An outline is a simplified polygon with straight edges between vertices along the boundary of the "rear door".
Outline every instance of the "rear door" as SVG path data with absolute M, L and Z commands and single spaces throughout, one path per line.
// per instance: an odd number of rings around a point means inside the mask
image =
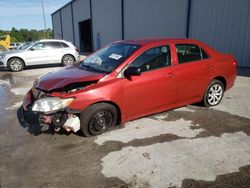
M 175 44 L 177 56 L 178 61 L 177 72 L 176 71 L 178 85 L 177 90 L 177 101 L 180 102 L 197 100 L 202 98 L 205 90 L 207 86 L 209 79 L 209 59 L 210 59 L 206 52 L 197 45 L 193 44 Z
M 136 118 L 149 113 L 155 112 L 160 109 L 169 104 L 175 103 L 176 97 L 176 91 L 177 83 L 175 75 L 175 66 L 172 66 L 171 54 L 169 45 L 156 46 L 158 47 L 151 48 L 145 51 L 134 60 L 129 66 L 138 67 L 142 72 L 140 76 L 132 76 L 131 79 L 124 78 L 123 89 L 123 94 L 127 116 L 131 119 Z
M 47 53 L 48 55 L 48 62 L 51 63 L 61 63 L 61 60 L 65 52 L 64 53 L 64 48 L 62 44 L 60 43 L 62 42 L 52 41 L 50 42 L 46 42 L 45 44 L 47 49 L 49 49 Z

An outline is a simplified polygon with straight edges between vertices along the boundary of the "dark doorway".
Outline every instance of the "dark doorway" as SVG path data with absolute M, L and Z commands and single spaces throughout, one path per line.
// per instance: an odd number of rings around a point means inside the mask
M 92 52 L 92 40 L 91 23 L 91 19 L 86 20 L 81 22 L 79 22 L 79 27 L 80 43 L 80 51 L 83 52 Z

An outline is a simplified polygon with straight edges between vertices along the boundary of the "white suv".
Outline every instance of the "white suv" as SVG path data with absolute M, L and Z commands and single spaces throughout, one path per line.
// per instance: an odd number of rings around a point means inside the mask
M 63 40 L 47 39 L 46 40 L 42 40 L 34 42 L 28 45 L 23 47 L 22 50 L 7 51 L 7 52 L 0 53 L 0 67 L 6 67 L 10 69 L 12 71 L 21 71 L 26 66 L 32 65 L 53 64 L 61 63 L 64 66 L 71 65 L 75 62 L 79 62 L 79 53 L 77 49 L 74 45 L 69 42 Z

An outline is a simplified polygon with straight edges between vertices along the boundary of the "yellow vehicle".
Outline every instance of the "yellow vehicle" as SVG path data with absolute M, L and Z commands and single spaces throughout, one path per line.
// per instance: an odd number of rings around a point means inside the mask
M 2 36 L 0 36 L 0 53 L 8 50 L 10 46 L 10 35 L 6 34 L 8 35 Z

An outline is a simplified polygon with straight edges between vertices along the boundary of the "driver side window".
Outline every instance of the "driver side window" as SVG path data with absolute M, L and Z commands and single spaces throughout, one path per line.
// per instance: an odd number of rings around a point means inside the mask
M 31 47 L 31 48 L 35 50 L 40 50 L 45 49 L 45 47 L 44 43 L 40 42 L 35 44 Z
M 161 46 L 155 47 L 145 51 L 130 64 L 130 67 L 135 67 L 139 68 L 141 72 L 151 71 L 152 70 L 161 68 L 166 67 L 171 65 L 171 60 L 170 47 L 167 45 L 163 46 Z

